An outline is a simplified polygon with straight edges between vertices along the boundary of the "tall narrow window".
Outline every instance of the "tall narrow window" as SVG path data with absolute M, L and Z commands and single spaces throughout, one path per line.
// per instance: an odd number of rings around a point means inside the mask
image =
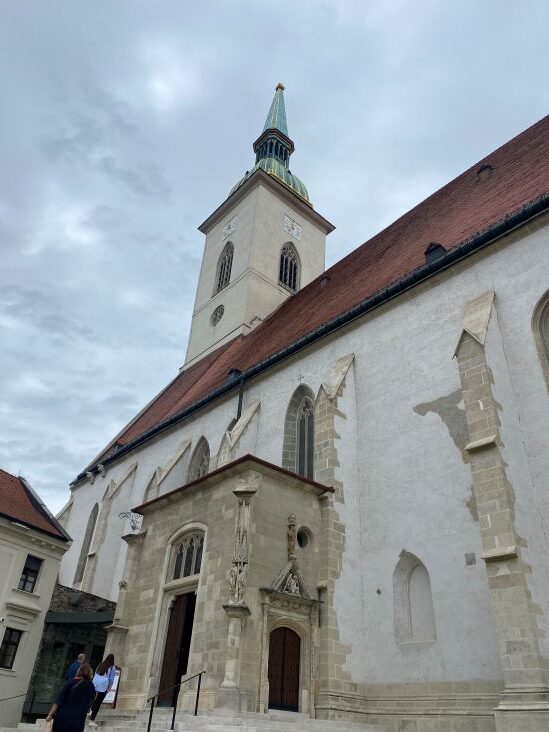
M 202 532 L 194 532 L 184 536 L 176 547 L 174 567 L 172 579 L 178 579 L 195 575 L 200 573 L 203 549 L 204 535 Z
M 298 467 L 297 471 L 299 474 L 311 479 L 314 477 L 313 456 L 314 458 L 314 410 L 312 401 L 307 397 L 301 402 L 298 413 L 297 426 Z
M 283 247 L 281 251 L 279 269 L 279 283 L 292 292 L 296 292 L 299 287 L 300 266 L 299 261 L 299 257 L 295 248 L 291 243 L 287 243 Z
M 188 482 L 202 477 L 209 472 L 210 454 L 209 446 L 207 440 L 203 437 L 201 437 L 193 453 L 190 463 L 188 475 Z
M 232 265 L 234 250 L 234 245 L 229 241 L 224 248 L 218 262 L 216 276 L 214 291 L 214 295 L 218 292 L 223 289 L 229 284 L 230 280 Z
M 89 552 L 98 514 L 98 504 L 95 504 L 89 517 L 87 526 L 74 578 L 74 583 L 80 583 L 83 577 L 87 556 Z
M 282 466 L 292 472 L 297 473 L 311 479 L 314 479 L 314 455 L 315 445 L 314 422 L 314 397 L 312 392 L 306 385 L 300 385 L 294 393 L 287 408 L 284 427 Z
M 0 668 L 12 669 L 14 664 L 15 658 L 22 635 L 22 631 L 6 627 L 0 649 Z
M 18 589 L 30 593 L 34 592 L 35 587 L 43 560 L 32 555 L 28 555 L 18 584 Z

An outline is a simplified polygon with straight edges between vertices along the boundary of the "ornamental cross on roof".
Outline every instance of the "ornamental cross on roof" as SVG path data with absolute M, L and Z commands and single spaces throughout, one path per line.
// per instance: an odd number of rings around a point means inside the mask
M 288 133 L 285 106 L 283 93 L 285 88 L 282 83 L 278 83 L 275 90 L 275 94 L 263 129 L 264 132 L 270 129 L 276 129 L 278 130 L 288 137 Z

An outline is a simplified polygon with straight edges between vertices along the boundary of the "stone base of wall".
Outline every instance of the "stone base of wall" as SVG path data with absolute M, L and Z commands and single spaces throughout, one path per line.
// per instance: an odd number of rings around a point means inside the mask
M 549 729 L 549 708 L 536 710 L 518 710 L 508 711 L 496 710 L 495 714 L 496 732 L 547 732 Z
M 338 692 L 322 691 L 317 693 L 315 706 L 317 719 L 360 722 L 381 725 L 390 732 L 501 732 L 496 725 L 494 713 L 499 701 L 500 684 L 478 682 L 478 688 L 474 683 L 446 684 L 388 685 L 380 689 L 374 686 L 368 694 L 350 694 Z M 502 732 L 518 732 L 519 728 L 510 728 Z M 539 729 L 532 727 L 533 732 Z M 519 729 L 530 730 L 525 727 Z

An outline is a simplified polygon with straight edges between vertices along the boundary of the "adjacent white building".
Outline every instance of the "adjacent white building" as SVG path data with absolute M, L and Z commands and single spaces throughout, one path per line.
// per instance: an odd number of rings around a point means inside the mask
M 15 727 L 20 720 L 25 697 L 40 644 L 45 618 L 58 575 L 60 562 L 69 545 L 70 537 L 50 513 L 24 478 L 14 476 L 0 469 L 0 722 L 0 727 Z
M 549 730 L 549 523 L 547 434 L 549 430 L 549 117 L 492 153 L 325 272 L 325 237 L 334 227 L 312 207 L 306 188 L 288 167 L 294 147 L 287 130 L 282 86 L 278 86 L 263 132 L 254 145 L 256 163 L 200 228 L 206 238 L 186 362 L 177 376 L 75 480 L 61 519 L 75 541 L 62 563 L 60 582 L 119 602 L 109 642 L 128 673 L 120 688 L 119 705 L 137 710 L 170 679 L 204 668 L 207 704 L 259 711 L 282 706 L 320 718 L 352 718 L 383 724 L 393 731 L 442 729 L 454 732 Z M 168 666 L 166 638 L 176 638 L 186 659 L 184 666 Z M 181 638 L 168 623 L 169 607 L 176 607 L 188 624 Z

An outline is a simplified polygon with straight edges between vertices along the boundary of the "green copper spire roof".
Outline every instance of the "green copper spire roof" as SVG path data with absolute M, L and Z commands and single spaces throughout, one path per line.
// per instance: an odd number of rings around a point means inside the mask
M 282 83 L 278 83 L 276 87 L 275 93 L 263 130 L 276 129 L 288 137 L 288 133 L 285 108 L 283 92 L 285 87 Z
M 262 170 L 270 176 L 276 179 L 283 185 L 310 205 L 307 189 L 301 180 L 290 171 L 289 164 L 290 157 L 294 150 L 294 144 L 288 134 L 284 98 L 283 94 L 284 85 L 279 83 L 276 87 L 274 96 L 263 131 L 253 146 L 256 158 L 254 167 L 246 172 L 245 176 L 231 189 L 231 194 L 258 170 Z

